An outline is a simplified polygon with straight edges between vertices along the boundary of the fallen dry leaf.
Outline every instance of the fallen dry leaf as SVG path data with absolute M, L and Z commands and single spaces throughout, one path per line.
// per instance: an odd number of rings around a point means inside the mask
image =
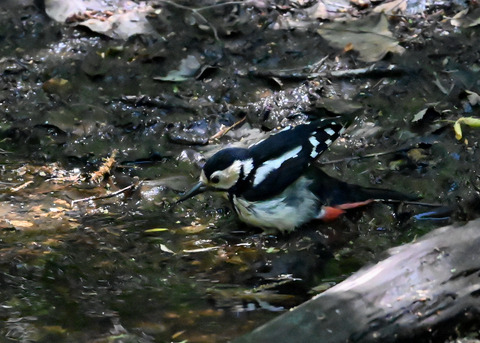
M 9 220 L 9 223 L 13 226 L 17 228 L 17 227 L 28 228 L 33 226 L 35 224 L 33 223 L 28 221 L 20 220 Z
M 377 13 L 396 14 L 401 13 L 405 13 L 407 9 L 408 0 L 395 0 L 389 2 L 383 3 L 380 5 L 374 8 L 373 12 Z
M 353 44 L 353 49 L 359 53 L 359 59 L 365 62 L 375 62 L 380 60 L 389 52 L 400 54 L 404 53 L 404 48 L 400 46 L 398 41 L 389 30 L 388 20 L 384 14 L 378 14 L 369 16 L 359 20 L 351 21 L 335 22 L 324 24 L 317 32 L 333 46 L 339 49 L 343 49 L 349 44 Z

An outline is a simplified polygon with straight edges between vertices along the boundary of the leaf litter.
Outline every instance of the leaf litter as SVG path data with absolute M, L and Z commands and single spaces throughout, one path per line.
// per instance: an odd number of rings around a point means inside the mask
M 14 315 L 29 313 L 40 281 L 54 297 L 40 295 L 42 306 L 53 306 L 48 318 L 51 324 L 69 309 L 64 304 L 77 304 L 74 319 L 87 324 L 95 317 L 112 324 L 111 333 L 120 326 L 133 333 L 120 337 L 135 340 L 135 332 L 162 342 L 176 336 L 189 341 L 226 341 L 238 334 L 238 324 L 245 331 L 270 317 L 261 313 L 286 309 L 299 303 L 302 296 L 292 296 L 291 290 L 311 287 L 311 277 L 328 287 L 333 273 L 337 282 L 391 244 L 413 239 L 412 221 L 402 222 L 399 214 L 384 208 L 331 226 L 319 226 L 290 238 L 262 236 L 234 220 L 234 215 L 220 199 L 207 195 L 182 206 L 172 207 L 178 191 L 186 187 L 188 176 L 198 176 L 197 166 L 214 149 L 252 139 L 253 127 L 273 130 L 306 120 L 305 113 L 355 114 L 352 131 L 324 156 L 332 162 L 324 164 L 332 174 L 374 184 L 395 184 L 408 190 L 417 187 L 429 198 L 450 199 L 470 192 L 451 170 L 462 175 L 465 146 L 456 144 L 449 126 L 440 121 L 477 116 L 460 112 L 459 84 L 468 80 L 455 72 L 465 67 L 465 74 L 475 73 L 475 64 L 462 63 L 452 51 L 460 51 L 464 60 L 474 60 L 474 49 L 456 49 L 446 35 L 434 51 L 430 42 L 439 40 L 452 14 L 450 10 L 418 0 L 419 7 L 431 6 L 420 21 L 406 15 L 405 2 L 380 3 L 378 21 L 347 23 L 379 7 L 379 2 L 357 1 L 287 2 L 280 4 L 256 1 L 192 8 L 180 4 L 153 7 L 147 18 L 157 32 L 150 36 L 132 35 L 137 19 L 115 8 L 90 5 L 70 12 L 66 18 L 74 28 L 59 32 L 59 26 L 44 27 L 46 37 L 52 29 L 53 42 L 47 52 L 57 58 L 53 66 L 41 51 L 7 46 L 17 54 L 14 59 L 2 59 L 5 81 L 15 92 L 1 94 L 7 115 L 2 127 L 5 131 L 2 149 L 23 153 L 31 162 L 7 166 L 19 171 L 14 175 L 6 171 L 2 219 L 4 271 L 22 276 L 22 289 L 35 290 L 22 295 L 30 304 L 23 309 L 16 306 Z M 109 31 L 116 12 L 127 21 L 120 31 Z M 102 159 L 115 147 L 121 163 L 108 163 Z M 87 326 L 89 337 L 112 339 L 104 333 Z M 148 83 L 157 75 L 168 76 L 177 82 Z M 324 257 L 330 250 L 343 252 L 334 263 Z M 17 93 L 23 100 L 21 110 L 11 113 Z M 385 30 L 385 20 L 388 24 L 385 43 L 376 36 L 375 29 Z M 422 110 L 435 103 L 435 121 Z M 77 30 L 83 22 L 92 22 L 91 32 Z M 476 145 L 468 145 L 469 158 L 475 159 Z M 432 178 L 439 179 L 434 187 L 420 186 Z M 85 51 L 101 58 L 84 62 Z M 135 176 L 149 181 L 132 188 Z M 119 46 L 123 47 L 107 59 L 104 54 Z M 70 339 L 79 338 L 73 327 L 68 329 Z M 242 321 L 243 311 L 257 319 Z M 86 175 L 98 175 L 97 182 L 88 182 Z M 38 270 L 28 266 L 35 256 Z M 370 37 L 376 43 L 369 45 L 361 36 Z M 448 71 L 431 74 L 440 65 Z M 478 95 L 478 86 L 465 87 Z M 84 98 L 79 96 L 87 89 L 94 90 Z M 414 60 L 425 65 L 411 69 Z M 228 131 L 242 118 L 246 122 Z M 316 30 L 328 28 L 321 38 Z M 63 160 L 55 166 L 44 161 Z M 435 23 L 435 31 L 422 26 Z M 288 281 L 279 281 L 284 276 L 294 274 Z M 469 93 L 472 107 L 476 96 Z M 320 236 L 327 245 L 317 244 Z M 195 140 L 189 130 L 202 138 Z M 145 304 L 139 312 L 134 305 Z M 50 12 L 53 2 L 45 2 Z M 379 41 L 386 48 L 376 49 Z M 401 174 L 411 175 L 404 182 Z M 40 314 L 37 327 L 43 326 Z M 142 31 L 143 19 L 137 22 Z M 249 36 L 256 40 L 237 39 Z M 122 163 L 122 158 L 135 163 Z
M 316 31 L 333 46 L 339 49 L 343 49 L 347 45 L 351 44 L 351 48 L 359 53 L 359 60 L 366 62 L 375 62 L 380 60 L 388 53 L 403 54 L 404 48 L 399 45 L 399 41 L 395 38 L 389 28 L 388 20 L 383 13 L 378 15 L 371 15 L 359 20 L 329 23 L 324 24 Z

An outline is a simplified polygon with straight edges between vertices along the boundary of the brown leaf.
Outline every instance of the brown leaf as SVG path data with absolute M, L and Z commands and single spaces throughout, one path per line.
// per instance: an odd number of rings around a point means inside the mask
M 365 62 L 375 62 L 382 59 L 388 52 L 400 54 L 404 53 L 404 48 L 400 46 L 398 41 L 389 30 L 389 25 L 386 17 L 383 13 L 376 15 L 372 15 L 356 21 L 333 22 L 324 24 L 317 32 L 333 46 L 339 49 L 342 49 L 349 44 L 354 44 L 354 50 L 359 52 L 359 59 Z
M 9 222 L 13 227 L 18 228 L 16 227 L 25 228 L 33 227 L 34 223 L 28 221 L 20 220 L 9 220 Z

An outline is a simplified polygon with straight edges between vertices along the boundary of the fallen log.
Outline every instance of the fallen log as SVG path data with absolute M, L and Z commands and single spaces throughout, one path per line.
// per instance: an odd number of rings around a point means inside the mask
M 480 320 L 480 220 L 475 220 L 463 226 L 449 226 L 437 229 L 415 242 L 398 247 L 389 250 L 389 257 L 374 265 L 364 268 L 347 279 L 289 312 L 285 313 L 248 334 L 235 340 L 234 343 L 255 342 L 290 342 L 337 342 L 443 342 L 450 336 L 456 336 L 458 327 L 479 327 Z

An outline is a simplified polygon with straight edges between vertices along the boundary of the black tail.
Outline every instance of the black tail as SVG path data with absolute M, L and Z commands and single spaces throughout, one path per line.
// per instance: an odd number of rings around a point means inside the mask
M 361 202 L 369 200 L 382 200 L 386 201 L 390 200 L 401 201 L 415 201 L 419 199 L 419 196 L 402 193 L 397 191 L 378 188 L 371 188 L 347 183 L 336 179 L 328 175 L 317 167 L 313 166 L 309 169 L 308 174 L 312 177 L 314 181 L 310 188 L 319 198 L 323 204 L 330 206 Z

